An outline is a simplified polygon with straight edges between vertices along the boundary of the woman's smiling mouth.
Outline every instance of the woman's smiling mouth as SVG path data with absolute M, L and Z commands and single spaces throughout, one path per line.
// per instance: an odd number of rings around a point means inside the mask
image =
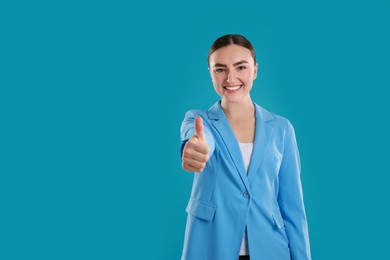
M 222 87 L 226 90 L 227 90 L 228 93 L 233 93 L 239 90 L 242 86 L 243 85 L 238 85 L 234 86 L 226 86 Z

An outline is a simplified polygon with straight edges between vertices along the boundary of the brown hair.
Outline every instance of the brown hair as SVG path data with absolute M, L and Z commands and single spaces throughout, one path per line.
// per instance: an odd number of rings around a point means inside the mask
M 221 48 L 229 45 L 234 44 L 244 47 L 251 51 L 254 61 L 255 65 L 256 63 L 256 57 L 254 49 L 251 43 L 244 36 L 237 34 L 228 34 L 222 36 L 215 40 L 215 41 L 210 48 L 208 55 L 208 59 L 207 61 L 209 66 L 209 59 L 211 54 L 217 50 Z

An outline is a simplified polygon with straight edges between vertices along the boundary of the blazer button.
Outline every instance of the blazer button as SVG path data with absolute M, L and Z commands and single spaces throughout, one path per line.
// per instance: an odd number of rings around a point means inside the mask
M 244 197 L 247 198 L 249 197 L 249 194 L 246 190 L 243 194 Z

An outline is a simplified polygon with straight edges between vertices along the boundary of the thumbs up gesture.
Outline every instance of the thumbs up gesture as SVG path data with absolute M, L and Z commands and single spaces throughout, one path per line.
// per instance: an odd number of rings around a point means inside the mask
M 196 132 L 187 142 L 183 150 L 182 163 L 182 168 L 190 172 L 202 172 L 206 164 L 209 159 L 209 147 L 206 140 L 203 128 L 203 121 L 201 116 L 197 116 L 194 123 Z

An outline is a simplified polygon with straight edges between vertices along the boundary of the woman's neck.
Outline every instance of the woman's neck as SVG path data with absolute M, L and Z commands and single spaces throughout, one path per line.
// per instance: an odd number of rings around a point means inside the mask
M 253 103 L 249 95 L 248 98 L 242 99 L 241 101 L 237 102 L 228 102 L 222 99 L 221 104 L 221 106 L 224 111 L 227 118 L 235 120 L 235 119 L 244 118 L 250 117 L 255 115 L 255 108 Z

